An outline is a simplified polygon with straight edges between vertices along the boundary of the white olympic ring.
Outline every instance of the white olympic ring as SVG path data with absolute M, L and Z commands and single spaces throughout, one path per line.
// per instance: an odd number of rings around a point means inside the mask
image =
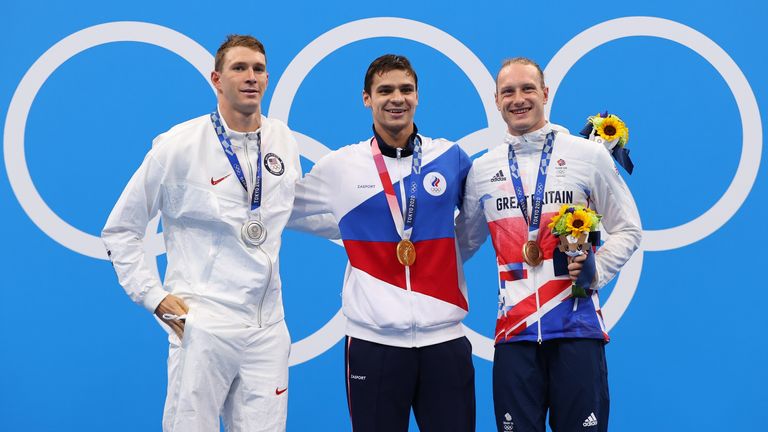
M 290 111 L 295 95 L 304 79 L 317 64 L 333 52 L 349 44 L 363 40 L 380 37 L 396 37 L 411 40 L 430 46 L 445 55 L 464 71 L 477 90 L 483 104 L 488 127 L 477 131 L 459 140 L 459 144 L 471 155 L 487 148 L 489 143 L 495 143 L 506 128 L 499 115 L 494 101 L 491 97 L 495 91 L 495 81 L 483 64 L 466 46 L 452 36 L 435 27 L 416 21 L 397 18 L 370 18 L 351 22 L 335 28 L 321 35 L 300 51 L 287 67 L 275 88 L 268 111 L 270 116 L 288 122 Z M 315 161 L 330 151 L 320 143 L 302 134 L 297 134 L 302 153 Z
M 723 217 L 710 210 L 696 220 L 675 228 L 646 232 L 642 247 L 625 266 L 610 297 L 603 308 L 607 330 L 614 326 L 626 309 L 636 289 L 642 266 L 643 250 L 665 250 L 690 244 L 714 232 L 732 216 L 747 196 L 756 176 L 761 149 L 748 146 L 762 141 L 762 132 L 757 105 L 750 87 L 740 70 L 725 52 L 703 35 L 681 24 L 656 18 L 628 17 L 599 24 L 579 34 L 559 51 L 545 68 L 552 102 L 562 79 L 575 62 L 592 49 L 614 39 L 631 36 L 656 36 L 666 38 L 690 47 L 712 63 L 726 80 L 737 99 L 744 131 L 744 149 L 737 174 L 726 193 L 716 205 L 725 205 L 729 213 Z M 31 180 L 25 158 L 23 137 L 28 113 L 35 96 L 52 72 L 71 57 L 91 47 L 110 42 L 133 41 L 157 45 L 177 54 L 192 64 L 207 79 L 214 57 L 197 43 L 182 34 L 158 25 L 136 22 L 114 22 L 91 27 L 70 35 L 52 47 L 36 61 L 21 81 L 11 101 L 5 126 L 4 153 L 9 179 L 15 194 L 30 219 L 55 241 L 72 250 L 96 258 L 106 259 L 100 239 L 76 229 L 59 218 L 43 201 Z M 395 18 L 371 18 L 348 23 L 326 32 L 302 50 L 289 65 L 277 85 L 269 110 L 270 116 L 287 121 L 293 100 L 303 79 L 322 59 L 336 50 L 353 42 L 376 37 L 398 37 L 426 44 L 445 54 L 464 71 L 480 95 L 489 126 L 459 140 L 460 145 L 471 155 L 493 144 L 503 132 L 504 126 L 490 97 L 496 87 L 493 78 L 482 63 L 469 49 L 447 33 L 420 22 Z M 300 364 L 324 352 L 344 336 L 343 315 L 339 310 L 332 319 L 313 334 L 293 344 L 290 365 Z M 465 326 L 468 338 L 472 341 L 474 354 L 490 361 L 493 357 L 493 341 Z M 314 162 L 330 151 L 327 147 L 307 136 L 294 132 L 305 156 Z M 146 246 L 148 254 L 158 255 L 164 252 L 162 240 L 149 225 Z M 671 237 L 673 242 L 665 245 L 662 238 Z M 705 227 L 712 227 L 712 232 L 704 233 Z M 756 125 L 754 129 L 747 129 L 748 124 Z
M 583 56 L 596 47 L 616 39 L 634 36 L 649 36 L 667 39 L 688 47 L 708 61 L 726 81 L 736 100 L 742 123 L 743 138 L 741 156 L 736 174 L 723 196 L 706 212 L 693 220 L 673 228 L 645 231 L 642 248 L 648 251 L 662 251 L 682 247 L 703 239 L 717 230 L 733 216 L 749 194 L 758 172 L 762 148 L 762 127 L 759 109 L 753 92 L 744 74 L 730 56 L 713 41 L 698 31 L 677 22 L 653 17 L 625 17 L 604 22 L 587 29 L 572 39 L 558 51 L 546 67 L 545 72 L 550 89 L 549 96 L 553 102 L 559 84 L 571 67 Z M 547 116 L 552 105 L 546 107 Z
M 182 34 L 162 26 L 140 22 L 113 22 L 83 29 L 61 40 L 44 53 L 30 68 L 20 82 L 11 100 L 4 129 L 4 158 L 9 180 L 16 197 L 31 220 L 44 232 L 55 241 L 68 248 L 84 255 L 101 259 L 107 259 L 106 251 L 100 238 L 79 230 L 63 220 L 49 208 L 38 192 L 32 180 L 26 163 L 24 141 L 27 118 L 33 101 L 42 86 L 54 71 L 70 58 L 90 48 L 107 43 L 127 41 L 140 42 L 159 46 L 177 54 L 194 66 L 207 79 L 213 64 L 213 56 L 195 41 Z M 161 235 L 156 234 L 157 223 L 150 223 L 145 244 L 146 251 L 155 255 L 165 252 Z

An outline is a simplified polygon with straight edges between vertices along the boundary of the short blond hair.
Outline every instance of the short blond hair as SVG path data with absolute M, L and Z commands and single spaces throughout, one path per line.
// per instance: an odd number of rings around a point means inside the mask
M 544 79 L 544 75 L 542 70 L 538 63 L 529 58 L 525 57 L 515 57 L 504 60 L 496 76 L 496 82 L 498 87 L 498 79 L 501 71 L 506 67 L 512 64 L 518 64 L 529 65 L 535 67 L 538 73 L 540 80 L 540 84 L 543 89 L 545 86 Z

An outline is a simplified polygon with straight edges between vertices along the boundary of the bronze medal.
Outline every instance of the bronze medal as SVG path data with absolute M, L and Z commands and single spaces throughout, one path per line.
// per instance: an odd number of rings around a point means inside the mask
M 538 245 L 535 241 L 529 240 L 523 245 L 522 252 L 522 256 L 524 261 L 529 265 L 534 267 L 539 265 L 542 261 L 543 256 L 541 250 Z
M 410 266 L 414 264 L 416 257 L 416 253 L 414 244 L 408 239 L 404 239 L 397 243 L 396 254 L 397 258 L 400 263 L 405 266 Z

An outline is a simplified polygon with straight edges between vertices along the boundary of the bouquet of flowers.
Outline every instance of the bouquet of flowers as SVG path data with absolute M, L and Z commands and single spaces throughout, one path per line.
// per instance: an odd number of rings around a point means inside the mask
M 618 164 L 620 165 L 630 174 L 632 173 L 634 166 L 629 156 L 629 150 L 625 147 L 629 138 L 629 132 L 627 126 L 617 115 L 609 113 L 607 111 L 588 117 L 587 123 L 579 133 L 586 138 L 604 145 L 609 151 Z
M 559 250 L 570 257 L 575 257 L 583 254 L 590 250 L 592 246 L 587 240 L 590 232 L 597 230 L 601 216 L 593 210 L 581 205 L 576 205 L 564 204 L 548 226 L 551 230 L 552 234 L 559 237 L 560 241 Z M 577 298 L 579 297 L 583 298 L 587 297 L 586 290 L 575 281 L 572 286 L 572 296 Z

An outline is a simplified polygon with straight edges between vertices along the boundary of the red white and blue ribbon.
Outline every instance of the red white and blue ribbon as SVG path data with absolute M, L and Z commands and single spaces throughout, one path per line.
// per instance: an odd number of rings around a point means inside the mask
M 421 175 L 422 151 L 420 138 L 416 135 L 414 142 L 410 180 L 409 184 L 405 214 L 402 213 L 397 200 L 390 176 L 387 169 L 385 161 L 375 137 L 372 140 L 371 149 L 373 157 L 385 194 L 386 199 L 396 228 L 398 233 L 402 239 L 410 239 L 413 229 L 413 225 L 415 220 L 417 197 Z

